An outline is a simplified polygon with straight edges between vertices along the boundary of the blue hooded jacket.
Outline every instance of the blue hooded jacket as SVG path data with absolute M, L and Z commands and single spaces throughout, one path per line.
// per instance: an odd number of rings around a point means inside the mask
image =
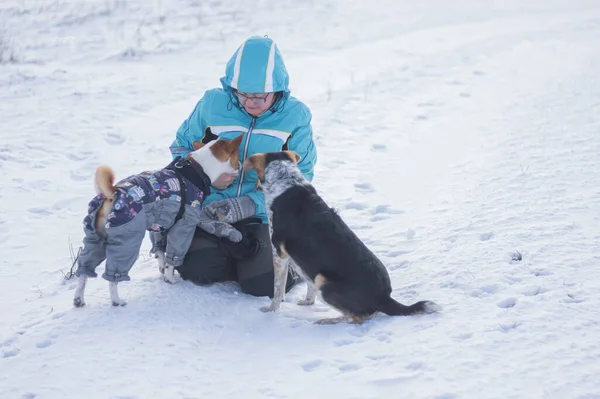
M 297 152 L 301 157 L 298 166 L 308 179 L 312 180 L 317 155 L 311 125 L 311 113 L 307 106 L 291 95 L 288 87 L 289 77 L 282 57 L 274 41 L 265 37 L 251 37 L 242 44 L 227 63 L 225 76 L 220 79 L 223 88 L 217 88 L 206 91 L 188 118 L 182 123 L 170 148 L 173 157 L 186 155 L 193 150 L 192 142 L 197 141 L 207 142 L 216 139 L 232 139 L 244 133 L 239 149 L 239 157 L 241 162 L 253 154 L 265 152 L 274 152 L 288 149 Z M 255 202 L 255 216 L 260 217 L 264 223 L 268 223 L 263 192 L 256 190 L 257 174 L 252 170 L 247 172 L 242 171 L 233 183 L 223 191 L 211 186 L 211 193 L 206 199 L 203 205 L 223 199 L 247 195 Z M 248 93 L 259 93 L 280 92 L 279 96 L 271 108 L 258 117 L 254 117 L 246 112 L 234 93 L 233 89 Z

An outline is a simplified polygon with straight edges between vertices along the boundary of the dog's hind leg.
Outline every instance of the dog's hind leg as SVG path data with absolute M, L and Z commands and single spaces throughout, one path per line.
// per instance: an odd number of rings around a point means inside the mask
M 112 306 L 125 306 L 126 302 L 120 298 L 117 287 L 117 283 L 130 280 L 129 271 L 135 263 L 139 255 L 139 251 L 146 232 L 146 216 L 143 208 L 131 221 L 124 225 L 115 227 L 107 228 L 107 241 L 106 252 L 107 258 L 105 270 L 102 277 L 109 282 L 109 290 Z
M 333 318 L 329 318 L 319 319 L 314 322 L 314 324 L 324 325 L 331 324 L 345 323 L 356 324 L 361 324 L 374 316 L 374 314 L 366 316 L 360 316 L 346 315 L 338 317 Z
M 149 234 L 150 240 L 152 244 L 152 247 L 150 251 L 150 254 L 155 257 L 158 261 L 159 272 L 164 275 L 165 269 L 165 254 L 167 242 L 167 235 L 162 231 L 151 231 Z
M 86 285 L 88 277 L 87 275 L 81 274 L 78 278 L 77 286 L 75 291 L 73 303 L 75 307 L 81 307 L 85 306 L 84 295 Z
M 112 305 L 113 306 L 125 306 L 126 302 L 119 297 L 118 290 L 117 288 L 118 282 L 111 282 L 113 281 L 109 282 L 109 289 Z
M 165 274 L 165 253 L 162 251 L 157 251 L 155 254 L 156 257 L 158 261 L 159 272 L 162 274 Z
M 77 276 L 77 285 L 74 296 L 73 303 L 75 307 L 81 307 L 85 306 L 84 296 L 86 285 L 88 278 L 97 276 L 95 270 L 106 258 L 106 243 L 105 238 L 99 235 L 89 226 L 84 229 L 85 236 L 83 240 L 84 247 L 76 260 L 78 265 L 75 275 Z
M 174 275 L 175 268 L 173 265 L 167 264 L 163 267 L 164 281 L 171 284 L 176 282 L 175 277 L 175 273 Z M 159 261 L 160 263 L 160 259 L 159 257 Z
M 297 305 L 302 306 L 309 306 L 314 304 L 316 297 L 317 294 L 319 290 L 317 286 L 310 281 L 308 281 L 307 284 L 307 289 L 306 298 L 303 300 L 299 300 L 297 301 Z
M 286 287 L 290 258 L 280 258 L 277 254 L 275 248 L 273 248 L 274 276 L 274 295 L 272 300 L 270 306 L 261 307 L 260 310 L 264 312 L 269 312 L 278 310 L 280 307 L 285 295 L 285 287 Z
M 372 317 L 375 312 L 369 305 L 368 300 L 362 292 L 353 284 L 349 284 L 341 282 L 328 281 L 322 274 L 318 274 L 315 278 L 315 285 L 320 290 L 323 301 L 333 308 L 339 311 L 343 316 L 335 318 L 322 319 L 315 321 L 315 324 L 336 324 L 342 322 L 347 322 L 353 324 L 361 324 Z
M 329 318 L 319 319 L 315 321 L 314 320 L 314 324 L 325 325 L 336 324 L 343 323 L 347 323 L 351 321 L 352 319 L 348 316 L 339 316 L 341 317 Z

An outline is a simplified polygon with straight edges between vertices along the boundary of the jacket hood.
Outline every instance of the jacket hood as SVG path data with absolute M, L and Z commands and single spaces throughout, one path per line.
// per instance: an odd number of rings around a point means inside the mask
M 231 57 L 226 66 L 225 76 L 220 79 L 221 83 L 226 91 L 230 91 L 233 89 L 247 93 L 256 93 L 283 92 L 284 99 L 288 98 L 290 93 L 288 86 L 289 84 L 289 76 L 280 52 L 275 42 L 271 39 L 267 37 L 254 36 L 246 40 Z

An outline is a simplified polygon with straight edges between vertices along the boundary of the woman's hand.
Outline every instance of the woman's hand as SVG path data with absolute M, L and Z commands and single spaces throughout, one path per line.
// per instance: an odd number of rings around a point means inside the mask
M 214 187 L 220 190 L 222 190 L 226 188 L 231 185 L 238 175 L 237 173 L 232 174 L 230 173 L 222 173 L 211 185 Z

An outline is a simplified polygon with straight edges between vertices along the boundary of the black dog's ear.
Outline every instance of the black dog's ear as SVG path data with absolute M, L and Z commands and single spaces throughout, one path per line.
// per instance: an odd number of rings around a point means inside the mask
M 264 178 L 266 163 L 266 155 L 263 153 L 259 153 L 251 156 L 244 161 L 243 166 L 244 171 L 247 171 L 251 169 L 256 171 L 258 175 L 259 180 L 265 179 Z
M 299 154 L 294 151 L 288 150 L 284 151 L 296 165 L 299 162 L 301 158 Z
M 194 150 L 198 150 L 204 146 L 208 143 L 214 140 L 218 140 L 219 137 L 213 133 L 212 132 L 210 128 L 211 127 L 207 127 L 204 132 L 204 134 L 200 141 L 194 141 L 192 144 Z
M 211 141 L 216 140 L 220 137 L 219 136 L 213 133 L 210 127 L 206 127 L 204 134 L 201 140 L 202 143 L 205 144 L 209 143 Z

